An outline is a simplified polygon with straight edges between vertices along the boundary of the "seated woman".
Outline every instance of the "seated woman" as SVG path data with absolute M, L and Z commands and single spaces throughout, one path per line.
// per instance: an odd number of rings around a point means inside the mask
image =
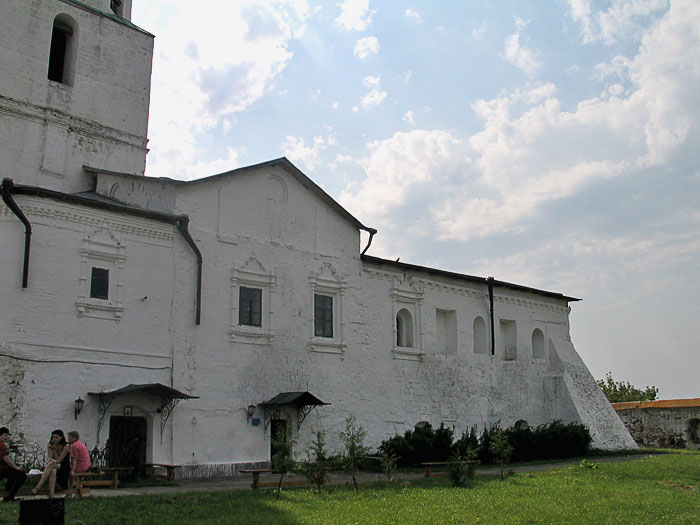
M 63 490 L 67 489 L 70 472 L 70 446 L 67 442 L 62 430 L 55 430 L 51 433 L 51 437 L 48 446 L 49 463 L 46 467 L 40 480 L 31 492 L 35 496 L 44 484 L 48 479 L 49 493 L 49 497 L 53 498 L 56 483 Z

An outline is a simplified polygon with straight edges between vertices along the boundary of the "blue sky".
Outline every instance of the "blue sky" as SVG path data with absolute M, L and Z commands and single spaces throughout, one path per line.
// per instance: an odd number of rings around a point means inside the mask
M 638 386 L 657 385 L 663 398 L 700 397 L 697 377 L 700 366 L 700 147 L 700 3 L 692 0 L 477 1 L 408 2 L 367 0 L 323 1 L 214 1 L 136 0 L 132 21 L 155 35 L 147 175 L 191 179 L 286 156 L 362 222 L 378 229 L 370 254 L 547 289 L 584 299 L 572 304 L 571 331 L 574 344 L 596 379 L 609 372 Z

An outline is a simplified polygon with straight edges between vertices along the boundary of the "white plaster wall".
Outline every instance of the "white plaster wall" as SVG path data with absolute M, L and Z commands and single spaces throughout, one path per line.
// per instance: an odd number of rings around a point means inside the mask
M 171 383 L 174 344 L 171 311 L 179 295 L 174 291 L 180 257 L 195 259 L 173 225 L 33 197 L 15 196 L 15 200 L 30 220 L 33 228 L 28 289 L 21 288 L 24 228 L 15 216 L 0 203 L 0 260 L 3 291 L 0 309 L 0 358 L 4 384 L 12 384 L 17 394 L 3 397 L 0 403 L 0 420 L 23 433 L 26 439 L 43 443 L 53 428 L 78 429 L 85 442 L 94 447 L 97 438 L 98 401 L 87 392 L 113 390 L 134 383 Z M 120 317 L 97 318 L 79 314 L 76 301 L 80 293 L 81 253 L 86 237 L 99 230 L 110 231 L 121 242 L 126 257 L 120 279 L 122 286 L 120 294 L 123 311 Z M 171 460 L 171 430 L 168 426 L 162 446 L 156 400 L 119 398 L 111 406 L 100 436 L 102 446 L 109 435 L 109 415 L 121 415 L 124 405 L 141 406 L 156 418 L 155 441 L 149 451 L 149 458 Z M 86 401 L 83 413 L 75 421 L 73 412 L 74 400 L 79 396 Z M 194 289 L 195 274 L 190 270 L 189 281 Z
M 90 180 L 83 175 L 82 165 L 98 166 L 105 169 L 140 174 L 144 173 L 153 36 L 72 2 L 56 0 L 7 0 L 0 3 L 0 46 L 3 50 L 3 59 L 0 63 L 0 109 L 4 123 L 0 128 L 0 151 L 5 160 L 0 176 L 14 178 L 17 183 L 39 185 L 63 191 L 77 191 L 89 189 Z M 79 26 L 75 78 L 72 86 L 49 81 L 47 77 L 49 51 L 54 18 L 61 13 L 69 15 Z

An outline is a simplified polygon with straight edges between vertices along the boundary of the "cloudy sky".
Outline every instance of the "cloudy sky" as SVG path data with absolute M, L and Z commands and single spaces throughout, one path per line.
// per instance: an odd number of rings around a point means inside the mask
M 365 224 L 378 229 L 370 254 L 552 290 L 584 299 L 572 304 L 571 331 L 574 344 L 596 378 L 609 372 L 638 386 L 657 385 L 663 398 L 700 397 L 700 6 L 696 0 L 441 1 L 351 0 L 226 1 L 136 0 L 132 20 L 155 35 L 147 175 L 191 179 L 285 156 Z

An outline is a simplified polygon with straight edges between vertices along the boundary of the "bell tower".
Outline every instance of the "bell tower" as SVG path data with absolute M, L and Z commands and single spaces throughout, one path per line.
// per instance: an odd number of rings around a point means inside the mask
M 19 184 L 34 185 L 65 192 L 77 192 L 91 189 L 92 181 L 82 168 L 88 166 L 103 170 L 143 175 L 145 166 L 153 39 L 153 35 L 130 23 L 132 0 L 1 0 L 0 12 L 0 178 L 9 177 Z

